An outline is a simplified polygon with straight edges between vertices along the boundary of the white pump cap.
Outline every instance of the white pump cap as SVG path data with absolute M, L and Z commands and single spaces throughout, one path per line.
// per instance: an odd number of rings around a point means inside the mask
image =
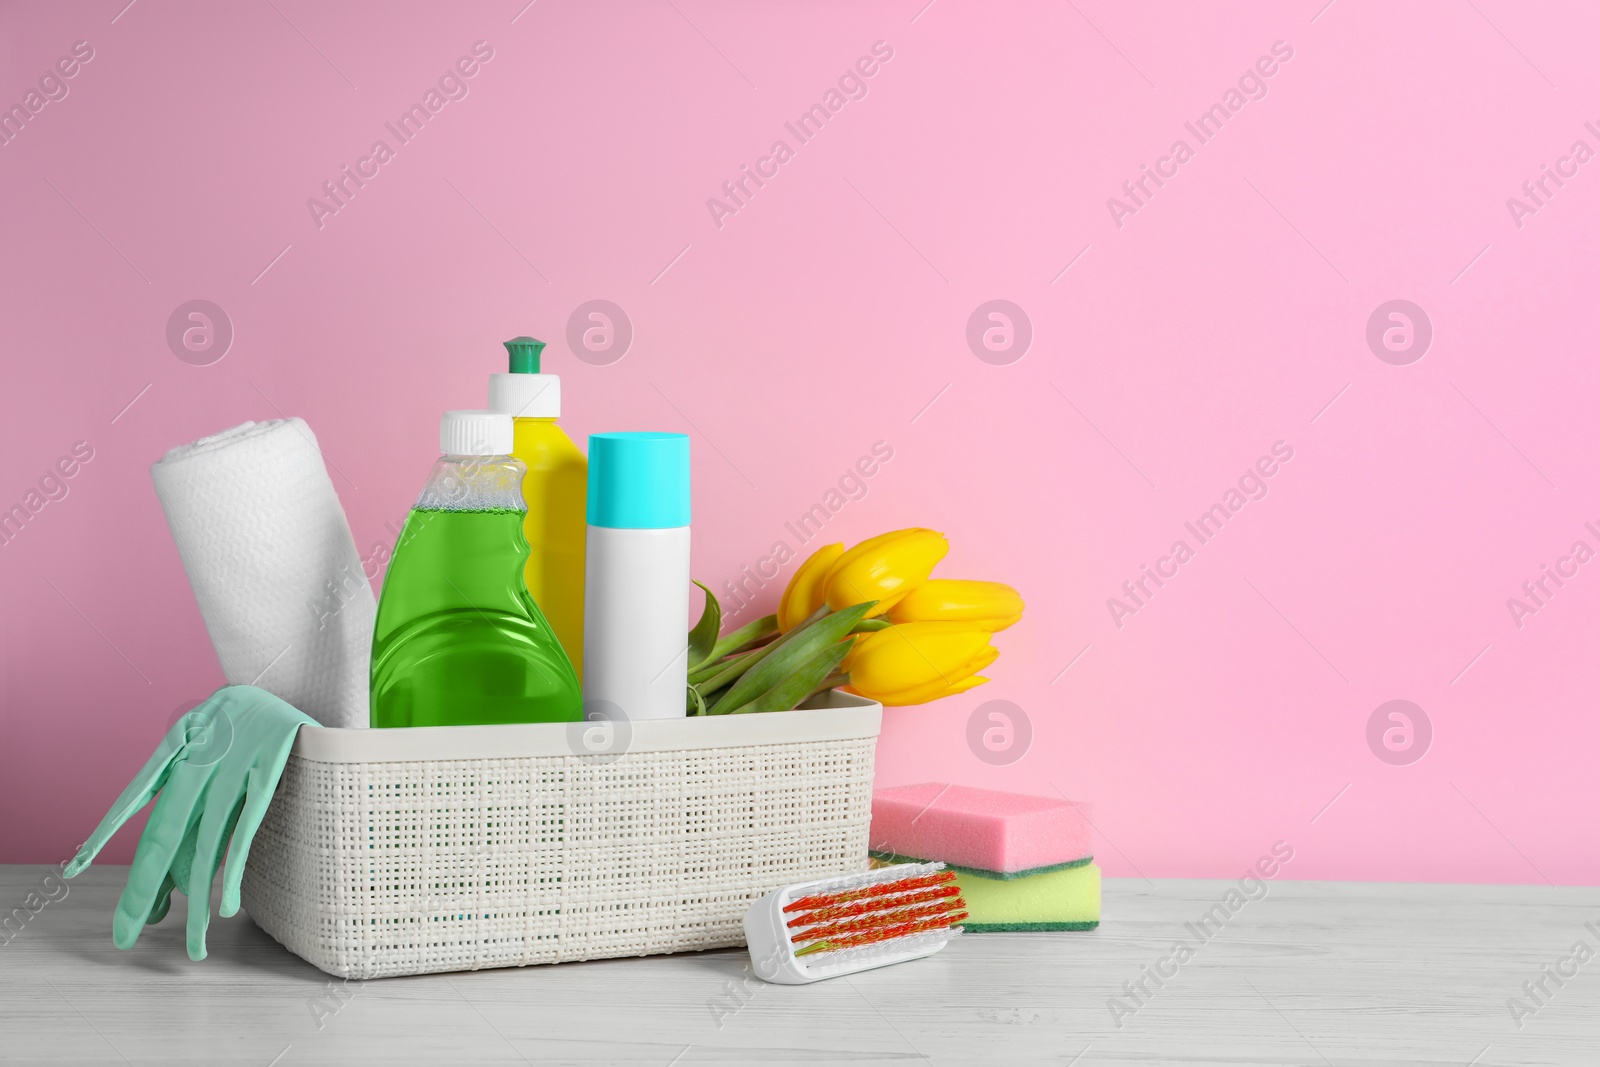
M 491 411 L 510 415 L 515 418 L 556 418 L 560 416 L 561 398 L 559 375 L 536 373 L 492 373 L 490 377 L 488 403 Z
M 441 419 L 440 434 L 440 451 L 447 455 L 470 456 L 491 456 L 512 454 L 514 438 L 513 420 L 508 414 L 474 410 L 446 411 Z

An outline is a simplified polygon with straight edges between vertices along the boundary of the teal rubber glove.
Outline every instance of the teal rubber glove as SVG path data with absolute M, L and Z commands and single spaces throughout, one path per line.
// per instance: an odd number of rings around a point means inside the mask
M 319 724 L 276 696 L 253 686 L 225 686 L 174 724 L 138 775 L 128 785 L 64 871 L 68 879 L 86 869 L 104 845 L 130 817 L 156 798 L 113 919 L 113 942 L 120 950 L 133 947 L 144 925 L 158 923 L 167 913 L 174 888 L 188 896 L 187 947 L 191 960 L 205 959 L 212 885 L 225 848 L 227 856 L 220 913 L 224 918 L 236 914 L 240 905 L 240 885 L 251 841 L 266 814 L 300 726 Z

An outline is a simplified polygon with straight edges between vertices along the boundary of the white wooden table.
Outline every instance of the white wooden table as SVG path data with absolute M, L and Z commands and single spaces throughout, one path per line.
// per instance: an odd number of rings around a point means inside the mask
M 804 987 L 768 986 L 749 977 L 742 950 L 346 983 L 328 978 L 278 946 L 244 917 L 212 921 L 209 960 L 193 964 L 184 953 L 183 900 L 128 953 L 113 949 L 109 917 L 127 871 L 97 867 L 72 882 L 66 898 L 47 905 L 0 948 L 0 1063 L 275 1065 L 383 1063 L 651 1064 L 936 1063 L 1408 1065 L 1600 1065 L 1600 958 L 1562 963 L 1580 939 L 1600 954 L 1600 889 L 1274 882 L 1267 897 L 1246 905 L 1157 988 L 1117 1027 L 1107 1000 L 1136 1004 L 1122 989 L 1168 956 L 1175 939 L 1223 898 L 1230 882 L 1107 880 L 1104 926 L 1093 933 L 969 935 L 929 960 Z M 0 867 L 0 916 L 43 885 L 46 867 Z M 1558 965 L 1575 973 L 1535 1004 L 1521 987 Z M 1532 1013 L 1514 1022 L 1507 1001 L 1520 997 Z

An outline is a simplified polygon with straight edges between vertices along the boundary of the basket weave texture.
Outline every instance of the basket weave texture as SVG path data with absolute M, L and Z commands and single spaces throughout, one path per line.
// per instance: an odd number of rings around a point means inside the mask
M 253 843 L 243 887 L 244 904 L 258 925 L 294 953 L 332 975 L 358 979 L 709 949 L 743 944 L 742 916 L 752 902 L 779 885 L 867 868 L 875 736 L 602 754 L 373 762 L 324 762 L 291 755 L 272 806 Z

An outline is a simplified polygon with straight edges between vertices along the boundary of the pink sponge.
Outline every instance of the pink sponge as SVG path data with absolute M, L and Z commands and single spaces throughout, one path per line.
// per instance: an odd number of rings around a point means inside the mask
M 876 790 L 873 798 L 870 849 L 881 858 L 910 858 L 940 861 L 993 877 L 1009 878 L 1088 863 L 1092 853 L 1088 805 L 1062 800 L 938 783 L 928 783 Z

